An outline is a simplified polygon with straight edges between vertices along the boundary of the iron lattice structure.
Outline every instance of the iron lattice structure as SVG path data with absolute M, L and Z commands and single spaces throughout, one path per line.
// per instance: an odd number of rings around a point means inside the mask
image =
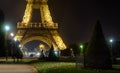
M 60 50 L 58 49 L 62 50 L 66 49 L 66 46 L 63 41 L 58 32 L 58 24 L 53 22 L 50 12 L 47 2 L 49 1 L 47 0 L 26 0 L 27 2 L 26 8 L 23 18 L 22 22 L 18 22 L 17 24 L 17 28 L 18 30 L 16 35 L 15 38 L 16 39 L 24 46 L 24 44 L 25 44 L 30 41 L 35 40 L 39 40 L 45 42 L 47 44 L 48 44 L 49 47 L 53 46 L 54 48 L 54 50 Z M 41 19 L 41 22 L 37 23 L 38 22 L 33 22 L 31 21 L 32 17 L 32 14 L 34 9 L 35 9 L 39 10 Z

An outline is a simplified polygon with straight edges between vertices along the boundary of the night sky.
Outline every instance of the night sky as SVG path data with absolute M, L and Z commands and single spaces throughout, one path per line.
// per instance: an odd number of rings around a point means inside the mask
M 53 16 L 53 21 L 59 23 L 59 32 L 62 37 L 63 37 L 64 41 L 68 44 L 73 43 L 88 42 L 90 39 L 92 31 L 94 25 L 97 21 L 99 19 L 102 25 L 103 31 L 107 41 L 108 39 L 113 38 L 116 40 L 120 40 L 120 7 L 119 0 L 49 0 L 49 2 L 48 2 L 51 12 L 52 18 Z M 0 0 L 0 8 L 4 11 L 6 20 L 5 21 L 13 26 L 13 31 L 17 30 L 16 29 L 16 23 L 22 21 L 22 17 L 23 17 L 26 5 L 26 1 L 24 0 Z

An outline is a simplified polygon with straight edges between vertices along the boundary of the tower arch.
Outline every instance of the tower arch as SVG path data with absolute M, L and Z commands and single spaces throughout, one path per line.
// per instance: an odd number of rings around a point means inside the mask
M 48 38 L 39 36 L 31 36 L 33 37 L 26 38 L 26 39 L 21 41 L 21 45 L 23 45 L 23 46 L 27 43 L 31 41 L 32 41 L 36 40 L 41 41 L 45 43 L 50 47 L 52 46 L 52 44 L 50 40 Z
M 26 8 L 24 13 L 22 21 L 17 23 L 17 30 L 18 30 L 16 34 L 15 39 L 16 39 L 22 43 L 20 44 L 24 44 L 23 45 L 31 40 L 41 40 L 46 43 L 50 46 L 52 45 L 55 51 L 56 50 L 58 49 L 63 50 L 67 48 L 61 37 L 58 32 L 58 24 L 53 22 L 51 14 L 49 8 L 48 3 L 47 5 L 48 0 L 26 0 L 27 2 Z M 33 20 L 31 20 L 33 16 L 32 15 L 34 9 L 38 9 L 40 12 L 41 21 L 39 22 L 30 22 Z

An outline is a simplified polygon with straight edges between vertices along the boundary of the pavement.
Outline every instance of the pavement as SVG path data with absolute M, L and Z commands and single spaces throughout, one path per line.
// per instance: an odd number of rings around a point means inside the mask
M 37 73 L 36 69 L 32 66 L 31 65 L 21 64 L 0 64 L 0 73 Z

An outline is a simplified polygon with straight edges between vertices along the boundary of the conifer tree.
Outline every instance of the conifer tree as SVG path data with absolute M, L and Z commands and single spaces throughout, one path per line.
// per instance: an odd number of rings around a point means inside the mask
M 112 64 L 110 51 L 106 43 L 103 33 L 101 25 L 99 21 L 97 21 L 97 25 L 96 23 L 93 30 L 92 36 L 89 42 L 88 47 L 85 53 L 85 66 L 86 68 L 99 69 L 111 69 L 112 68 Z

